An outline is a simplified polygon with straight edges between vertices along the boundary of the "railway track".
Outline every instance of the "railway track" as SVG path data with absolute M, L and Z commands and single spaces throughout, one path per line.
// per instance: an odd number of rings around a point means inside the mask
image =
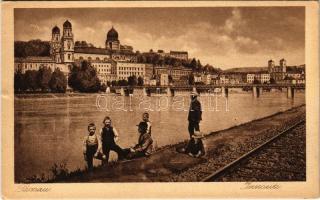
M 287 151 L 283 145 L 277 143 L 281 138 L 291 131 L 304 123 L 305 119 L 304 118 L 290 126 L 280 132 L 248 152 L 237 158 L 231 162 L 226 165 L 220 167 L 219 169 L 203 178 L 201 181 L 204 182 L 227 181 L 242 180 L 246 181 L 255 180 L 254 176 L 258 176 L 255 171 L 259 172 L 264 169 L 267 170 L 273 170 L 273 168 L 269 166 L 266 166 L 266 160 L 271 159 L 275 159 L 268 157 L 262 160 L 257 157 L 262 151 L 266 151 L 267 148 L 272 151 L 283 150 Z M 252 162 L 256 163 L 252 166 L 243 166 L 251 160 L 255 160 Z M 298 140 L 298 138 L 293 138 L 293 140 Z M 236 175 L 232 175 L 236 171 L 237 171 Z M 305 159 L 304 157 L 300 159 Z M 257 165 L 260 167 L 255 167 Z

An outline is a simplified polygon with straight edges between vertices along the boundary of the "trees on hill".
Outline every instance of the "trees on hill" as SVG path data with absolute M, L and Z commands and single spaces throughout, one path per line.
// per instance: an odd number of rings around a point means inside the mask
M 14 57 L 19 57 L 38 56 L 50 56 L 50 43 L 46 41 L 36 40 L 31 40 L 27 42 L 23 41 L 15 41 L 14 44 Z

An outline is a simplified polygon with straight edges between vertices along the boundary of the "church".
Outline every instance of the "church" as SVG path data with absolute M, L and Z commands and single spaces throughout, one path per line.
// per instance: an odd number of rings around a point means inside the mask
M 145 72 L 144 66 L 141 67 L 137 62 L 137 57 L 131 46 L 121 45 L 118 33 L 113 26 L 106 34 L 105 48 L 98 48 L 90 46 L 78 46 L 75 44 L 74 35 L 72 31 L 72 25 L 70 21 L 66 20 L 63 24 L 63 28 L 61 33 L 59 26 L 55 26 L 52 28 L 52 32 L 50 44 L 50 57 L 37 57 L 15 58 L 15 71 L 20 70 L 24 73 L 28 70 L 38 70 L 42 65 L 51 68 L 52 72 L 55 68 L 59 68 L 67 77 L 71 69 L 73 63 L 81 62 L 81 60 L 85 60 L 90 61 L 91 65 L 97 70 L 99 79 L 104 83 L 108 81 L 116 80 L 120 76 L 117 73 L 117 63 L 127 63 L 130 68 L 130 72 L 126 72 L 124 78 L 131 75 L 144 76 Z

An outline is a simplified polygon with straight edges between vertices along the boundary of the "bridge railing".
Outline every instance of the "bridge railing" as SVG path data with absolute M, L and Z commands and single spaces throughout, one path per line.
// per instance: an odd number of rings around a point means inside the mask
M 223 88 L 221 87 L 228 88 L 241 88 L 248 87 L 253 88 L 251 87 L 274 88 L 285 88 L 289 87 L 296 88 L 305 88 L 305 84 L 256 84 L 242 83 L 240 84 L 224 84 L 204 85 L 195 85 L 177 86 L 171 85 L 163 86 L 165 85 L 159 86 L 152 86 L 148 85 L 142 86 L 111 86 L 112 89 L 122 89 L 120 88 L 127 89 L 140 89 L 147 88 L 154 89 L 158 88 L 163 89 L 167 88 L 176 89 L 188 89 L 192 90 L 192 88 L 202 89 L 206 89 Z

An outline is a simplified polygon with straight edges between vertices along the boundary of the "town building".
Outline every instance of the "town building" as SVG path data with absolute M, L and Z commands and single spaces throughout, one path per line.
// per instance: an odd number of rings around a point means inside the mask
M 174 58 L 175 58 L 183 60 L 188 60 L 188 52 L 186 51 L 170 51 L 169 55 Z
M 261 73 L 253 73 L 247 74 L 247 83 L 253 83 L 255 80 L 259 82 L 260 83 L 264 84 L 266 83 L 270 83 L 270 75 L 269 73 L 265 73 L 261 72 L 263 73 L 259 72 Z
M 168 71 L 168 74 L 172 77 L 173 81 L 176 81 L 181 80 L 182 77 L 187 77 L 192 73 L 192 69 L 186 68 L 181 66 L 179 67 L 170 67 Z
M 119 80 L 128 79 L 128 77 L 133 76 L 140 77 L 144 78 L 144 77 L 146 73 L 145 68 L 146 68 L 146 64 L 143 63 L 117 62 L 116 67 L 116 73 L 117 77 Z
M 284 79 L 286 75 L 286 61 L 285 59 L 281 59 L 279 62 L 280 65 L 276 67 L 273 60 L 269 60 L 268 63 L 268 73 L 270 74 L 271 78 L 275 80 L 276 82 L 280 81 Z
M 165 86 L 169 85 L 169 81 L 168 74 L 161 74 L 160 77 L 160 84 L 161 86 Z

